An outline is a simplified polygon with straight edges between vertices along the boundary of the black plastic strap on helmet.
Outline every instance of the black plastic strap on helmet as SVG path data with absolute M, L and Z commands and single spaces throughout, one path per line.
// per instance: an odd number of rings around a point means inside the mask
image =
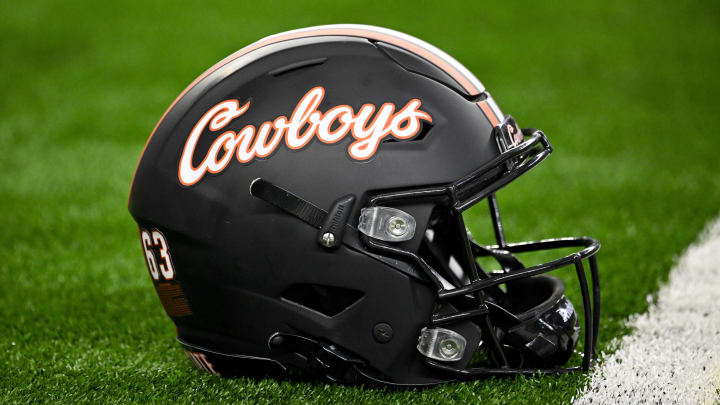
M 361 244 L 358 235 L 359 231 L 348 223 L 350 219 L 350 214 L 356 198 L 351 195 L 341 197 L 335 201 L 329 213 L 310 202 L 296 195 L 261 178 L 256 178 L 250 185 L 250 194 L 272 205 L 297 218 L 319 230 L 318 237 L 318 243 L 325 248 L 335 248 L 343 244 L 356 251 L 361 252 L 418 279 L 425 279 L 417 270 L 407 263 L 369 252 Z M 328 246 L 322 238 L 328 232 L 332 232 L 334 240 L 332 246 Z

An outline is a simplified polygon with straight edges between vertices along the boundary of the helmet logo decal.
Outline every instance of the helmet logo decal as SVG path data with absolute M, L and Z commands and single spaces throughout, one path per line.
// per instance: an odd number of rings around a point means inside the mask
M 421 104 L 420 99 L 413 99 L 397 111 L 393 103 L 385 103 L 378 108 L 372 104 L 363 104 L 356 113 L 350 105 L 339 105 L 331 108 L 324 113 L 317 110 L 325 95 L 324 87 L 318 86 L 311 89 L 301 98 L 290 117 L 279 116 L 272 121 L 265 121 L 260 126 L 246 125 L 238 132 L 231 130 L 225 131 L 214 140 L 202 162 L 196 167 L 192 162 L 198 140 L 207 127 L 212 132 L 218 132 L 235 119 L 243 115 L 250 107 L 250 101 L 241 106 L 238 100 L 232 99 L 220 102 L 205 113 L 196 124 L 190 133 L 184 146 L 178 169 L 178 179 L 184 186 L 190 186 L 201 180 L 206 173 L 218 173 L 223 171 L 234 157 L 239 163 L 248 163 L 257 158 L 263 158 L 272 154 L 283 140 L 287 147 L 294 150 L 302 149 L 315 137 L 325 144 L 337 143 L 350 133 L 354 140 L 348 147 L 348 154 L 353 160 L 362 161 L 372 158 L 383 139 L 389 136 L 400 140 L 411 139 L 422 129 L 421 121 L 433 122 L 428 112 L 420 110 Z M 308 128 L 301 133 L 304 127 Z

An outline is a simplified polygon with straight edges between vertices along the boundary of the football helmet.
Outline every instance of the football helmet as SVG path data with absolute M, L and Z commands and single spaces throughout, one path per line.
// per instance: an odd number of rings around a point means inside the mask
M 495 192 L 544 160 L 553 150 L 543 131 L 519 127 L 511 116 L 504 115 L 479 80 L 450 55 L 419 39 L 389 29 L 358 25 L 330 25 L 295 30 L 264 38 L 227 57 L 197 78 L 178 96 L 156 125 L 143 151 L 132 182 L 128 208 L 138 225 L 143 255 L 161 303 L 177 329 L 177 338 L 196 367 L 222 376 L 300 371 L 350 385 L 419 386 L 492 376 L 588 370 L 593 361 L 599 323 L 600 295 L 596 257 L 600 244 L 589 236 L 514 243 L 506 241 Z M 482 244 L 471 237 L 461 213 L 486 199 L 496 241 Z M 584 310 L 576 312 L 559 278 L 546 273 L 574 265 Z M 517 254 L 570 247 L 574 253 L 532 266 L 523 265 Z M 584 340 L 572 366 L 565 365 L 574 353 L 582 330 Z M 479 257 L 497 264 L 494 270 L 480 264 Z

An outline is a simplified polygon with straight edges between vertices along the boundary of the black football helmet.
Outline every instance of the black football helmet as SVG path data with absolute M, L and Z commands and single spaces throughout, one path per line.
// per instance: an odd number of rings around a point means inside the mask
M 406 34 L 373 26 L 333 25 L 295 30 L 267 37 L 236 52 L 206 71 L 179 95 L 156 125 L 138 163 L 129 198 L 129 209 L 138 225 L 143 252 L 153 284 L 166 311 L 177 327 L 177 338 L 196 367 L 224 376 L 299 370 L 343 383 L 392 386 L 420 386 L 490 376 L 587 370 L 593 362 L 598 330 L 600 300 L 596 258 L 600 243 L 589 237 L 510 243 L 505 240 L 495 192 L 545 159 L 553 151 L 544 133 L 536 129 L 520 129 L 512 117 L 504 116 L 484 86 L 462 65 L 439 49 Z M 489 245 L 475 242 L 464 224 L 463 211 L 487 199 L 496 241 Z M 574 266 L 582 295 L 583 313 L 576 313 L 560 279 L 547 273 L 566 266 Z M 525 267 L 515 254 L 576 246 L 575 253 L 541 264 Z M 580 365 L 564 367 L 573 353 L 582 328 L 585 333 Z M 483 269 L 478 257 L 495 259 L 497 270 Z M 592 283 L 586 279 L 584 260 L 589 267 Z

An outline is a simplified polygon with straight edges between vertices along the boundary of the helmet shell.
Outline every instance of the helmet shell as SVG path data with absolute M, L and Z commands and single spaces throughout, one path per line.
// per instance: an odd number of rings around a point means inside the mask
M 389 265 L 368 252 L 343 246 L 331 252 L 317 244 L 317 229 L 248 194 L 253 179 L 264 178 L 327 210 L 337 198 L 353 193 L 358 199 L 351 216 L 354 227 L 369 192 L 453 182 L 499 154 L 493 137 L 491 120 L 471 97 L 483 88 L 465 86 L 434 63 L 398 44 L 355 35 L 320 35 L 277 41 L 228 58 L 199 78 L 179 97 L 158 123 L 141 156 L 130 191 L 129 210 L 141 229 L 159 229 L 167 240 L 176 272 L 175 280 L 191 309 L 191 315 L 173 316 L 180 340 L 221 353 L 270 358 L 268 339 L 277 331 L 294 332 L 333 342 L 367 361 L 375 370 L 395 381 L 438 382 L 438 378 L 423 366 L 415 348 L 420 329 L 427 324 L 435 304 L 437 290 L 411 268 Z M 307 91 L 320 85 L 325 95 L 317 110 L 323 112 L 340 105 L 347 105 L 358 111 L 363 105 L 393 103 L 398 109 L 416 98 L 433 120 L 411 140 L 385 139 L 369 159 L 354 160 L 347 151 L 354 139 L 349 134 L 337 143 L 327 144 L 316 138 L 301 149 L 294 150 L 281 143 L 270 156 L 242 163 L 233 158 L 223 171 L 205 174 L 196 184 L 183 185 L 177 171 L 189 134 L 206 112 L 225 99 L 251 103 L 247 111 L 219 131 L 204 128 L 193 155 L 193 164 L 198 166 L 216 138 L 226 131 L 240 132 L 247 125 L 259 126 L 280 116 L 289 117 Z M 317 297 L 359 296 L 344 308 L 332 308 L 324 313 L 287 298 L 295 290 Z M 400 208 L 416 217 L 418 229 L 413 239 L 401 244 L 403 248 L 416 252 L 434 205 L 416 202 Z M 392 340 L 379 343 L 372 331 L 378 323 L 392 325 Z

